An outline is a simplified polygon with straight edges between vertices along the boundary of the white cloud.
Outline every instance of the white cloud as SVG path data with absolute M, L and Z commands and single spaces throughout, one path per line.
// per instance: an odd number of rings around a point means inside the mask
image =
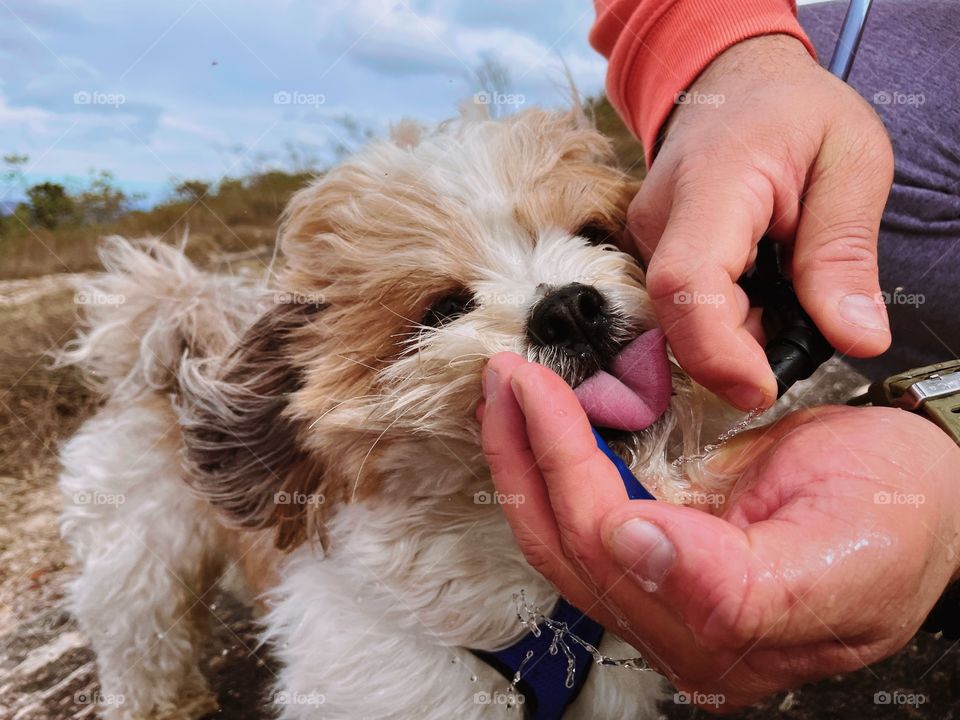
M 52 117 L 51 113 L 37 107 L 10 107 L 2 96 L 0 96 L 0 127 L 4 127 L 8 129 L 17 129 L 21 128 L 25 125 L 35 127 L 35 128 L 44 124 Z
M 84 175 L 89 167 L 110 169 L 122 180 L 155 186 L 157 194 L 169 186 L 170 175 L 215 178 L 237 161 L 236 147 L 248 152 L 241 166 L 267 158 L 282 163 L 290 142 L 310 145 L 310 152 L 329 160 L 340 143 L 357 144 L 346 126 L 351 122 L 380 131 L 403 116 L 436 122 L 457 113 L 457 104 L 477 90 L 470 75 L 485 56 L 493 55 L 509 69 L 516 90 L 530 103 L 557 105 L 567 100 L 560 57 L 566 62 L 584 93 L 601 88 L 606 63 L 587 46 L 586 35 L 593 16 L 588 0 L 496 0 L 482 3 L 441 0 L 213 0 L 167 0 L 163 3 L 93 0 L 80 5 L 61 0 L 6 0 L 0 7 L 0 152 L 24 152 L 32 156 L 38 176 Z M 281 90 L 323 95 L 324 103 L 315 107 L 277 105 L 273 96 Z M 123 106 L 74 103 L 76 91 L 123 94 Z
M 187 134 L 207 141 L 225 144 L 229 143 L 230 138 L 223 128 L 209 127 L 194 121 L 187 117 L 166 113 L 161 116 L 159 123 L 161 128 Z

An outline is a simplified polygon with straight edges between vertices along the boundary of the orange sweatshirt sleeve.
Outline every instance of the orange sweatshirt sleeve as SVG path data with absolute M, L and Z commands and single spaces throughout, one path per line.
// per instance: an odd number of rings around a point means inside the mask
M 795 0 L 594 0 L 597 17 L 589 36 L 590 44 L 609 60 L 606 82 L 607 96 L 627 125 L 643 144 L 648 165 L 652 161 L 654 146 L 661 128 L 672 110 L 678 93 L 687 89 L 706 66 L 719 54 L 739 41 L 762 35 L 778 33 L 796 37 L 814 54 L 813 47 L 797 21 Z

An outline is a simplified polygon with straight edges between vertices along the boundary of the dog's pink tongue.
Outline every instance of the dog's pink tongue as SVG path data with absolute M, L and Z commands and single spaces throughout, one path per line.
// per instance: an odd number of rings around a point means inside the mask
M 646 332 L 624 347 L 614 360 L 609 372 L 599 371 L 576 387 L 574 391 L 592 424 L 601 427 L 636 432 L 653 424 L 667 409 L 672 391 L 671 368 L 667 357 L 665 337 L 658 328 Z

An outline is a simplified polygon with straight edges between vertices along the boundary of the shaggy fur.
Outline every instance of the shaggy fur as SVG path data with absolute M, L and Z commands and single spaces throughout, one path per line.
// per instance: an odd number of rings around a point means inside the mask
M 196 661 L 205 630 L 205 594 L 229 567 L 240 566 L 263 613 L 264 636 L 283 665 L 268 704 L 285 720 L 316 718 L 476 718 L 520 714 L 521 710 L 478 703 L 476 693 L 508 692 L 506 681 L 468 651 L 501 649 L 523 634 L 511 597 L 520 590 L 547 611 L 558 599 L 553 589 L 523 560 L 498 505 L 477 501 L 492 489 L 474 417 L 483 362 L 497 351 L 512 350 L 551 367 L 573 384 L 591 370 L 554 350 L 529 343 L 525 328 L 532 309 L 548 290 L 575 282 L 595 286 L 612 314 L 611 342 L 624 343 L 655 324 L 639 265 L 616 247 L 635 185 L 613 166 L 608 142 L 578 115 L 531 110 L 502 121 L 460 119 L 431 132 L 405 126 L 396 139 L 380 141 L 298 193 L 288 206 L 280 235 L 285 267 L 275 288 L 196 271 L 179 251 L 155 242 L 137 245 L 113 238 L 103 252 L 107 272 L 92 291 L 122 296 L 122 305 L 91 306 L 87 331 L 67 349 L 65 360 L 83 366 L 104 391 L 105 407 L 64 447 L 61 485 L 67 499 L 62 528 L 81 568 L 71 591 L 73 611 L 94 645 L 104 695 L 125 698 L 100 710 L 110 720 L 195 717 L 187 699 L 207 692 Z M 669 458 L 697 447 L 701 393 L 677 369 L 671 410 L 646 432 L 619 436 L 617 447 L 662 499 L 676 499 L 686 487 Z M 656 674 L 595 667 L 570 718 L 654 717 L 662 681 Z M 610 656 L 633 656 L 635 651 L 608 632 L 602 650 Z

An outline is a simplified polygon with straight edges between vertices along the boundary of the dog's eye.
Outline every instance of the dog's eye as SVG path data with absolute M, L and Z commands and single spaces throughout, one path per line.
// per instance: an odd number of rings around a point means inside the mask
M 608 224 L 597 222 L 591 222 L 585 224 L 576 230 L 574 234 L 587 240 L 591 245 L 596 246 L 606 244 L 616 244 L 619 229 L 615 228 Z
M 438 327 L 459 317 L 473 310 L 476 306 L 476 301 L 473 295 L 465 289 L 461 289 L 443 296 L 434 302 L 429 308 L 422 319 L 421 324 L 431 327 Z

